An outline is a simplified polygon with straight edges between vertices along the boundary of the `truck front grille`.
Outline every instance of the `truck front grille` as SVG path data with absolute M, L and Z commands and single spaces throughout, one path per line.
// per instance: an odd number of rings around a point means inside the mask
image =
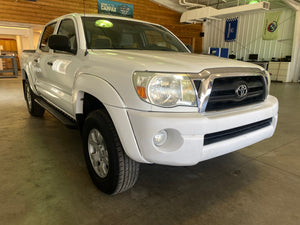
M 266 89 L 264 80 L 264 76 L 243 76 L 239 77 L 228 77 L 218 78 L 214 79 L 212 88 L 205 111 L 210 111 L 221 110 L 230 108 L 237 107 L 260 102 L 264 101 L 266 94 Z
M 207 145 L 222 141 L 232 138 L 249 133 L 263 128 L 268 126 L 272 124 L 272 118 L 270 118 L 265 120 L 264 120 L 250 124 L 243 126 L 227 130 L 213 133 L 207 134 L 204 137 L 204 145 Z

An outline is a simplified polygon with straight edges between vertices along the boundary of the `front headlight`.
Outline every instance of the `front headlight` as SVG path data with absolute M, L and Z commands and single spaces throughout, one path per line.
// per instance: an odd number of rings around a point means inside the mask
M 137 93 L 141 99 L 154 105 L 166 107 L 183 106 L 197 106 L 196 96 L 196 92 L 194 88 L 193 84 L 191 80 L 187 74 L 156 73 L 152 72 L 135 72 L 133 75 L 133 82 Z

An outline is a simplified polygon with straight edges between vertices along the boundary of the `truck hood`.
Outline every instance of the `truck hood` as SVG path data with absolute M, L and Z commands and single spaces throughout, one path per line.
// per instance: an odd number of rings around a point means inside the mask
M 125 67 L 127 71 L 130 68 L 131 71 L 150 71 L 171 72 L 175 72 L 196 73 L 209 68 L 232 67 L 243 67 L 262 68 L 254 64 L 235 60 L 234 60 L 208 55 L 175 52 L 155 51 L 141 50 L 90 50 L 91 57 L 97 60 L 106 61 L 108 65 L 112 63 L 114 65 L 112 66 Z
M 141 100 L 136 93 L 133 83 L 132 76 L 134 72 L 139 71 L 164 72 L 175 73 L 198 73 L 205 69 L 216 68 L 232 67 L 231 71 L 235 71 L 234 67 L 240 67 L 257 68 L 257 65 L 213 56 L 187 53 L 156 51 L 134 50 L 89 50 L 88 55 L 81 59 L 84 61 L 82 69 L 83 73 L 95 75 L 109 83 L 118 93 L 122 98 L 127 108 L 149 111 L 165 111 L 166 109 L 152 105 Z M 168 111 L 172 111 L 197 110 L 197 108 L 181 107 L 168 108 Z M 104 105 L 111 103 L 107 102 L 103 102 Z

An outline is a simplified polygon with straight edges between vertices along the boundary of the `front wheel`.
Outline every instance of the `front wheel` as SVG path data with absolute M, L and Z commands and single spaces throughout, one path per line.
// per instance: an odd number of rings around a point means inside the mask
M 107 113 L 102 110 L 97 110 L 90 113 L 86 119 L 83 128 L 83 146 L 85 159 L 89 173 L 95 185 L 103 192 L 109 194 L 116 194 L 125 191 L 133 186 L 137 180 L 139 171 L 139 163 L 132 160 L 127 156 L 123 149 L 113 123 Z

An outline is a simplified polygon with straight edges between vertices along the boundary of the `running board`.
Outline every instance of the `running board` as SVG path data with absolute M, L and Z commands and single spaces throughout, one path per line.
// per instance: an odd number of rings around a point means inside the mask
M 75 121 L 70 118 L 62 112 L 56 109 L 55 107 L 48 103 L 44 100 L 40 98 L 34 100 L 36 101 L 36 102 L 51 114 L 60 121 L 67 127 L 73 129 L 77 129 L 78 127 Z

